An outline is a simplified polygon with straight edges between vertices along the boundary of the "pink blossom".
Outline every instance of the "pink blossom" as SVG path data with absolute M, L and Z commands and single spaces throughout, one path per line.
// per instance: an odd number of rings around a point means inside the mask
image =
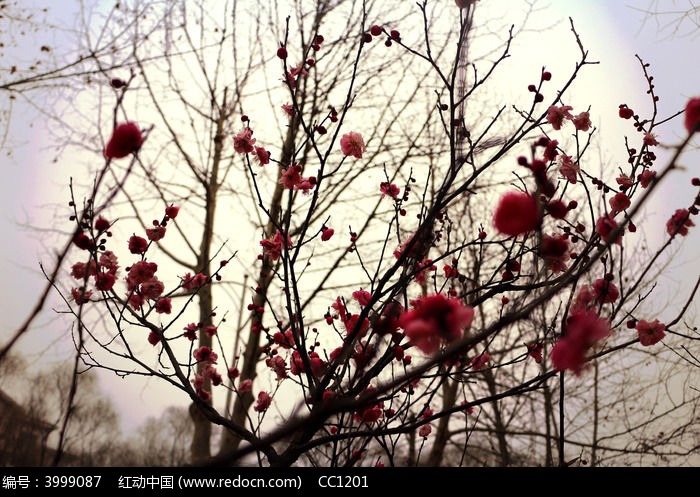
M 123 158 L 138 151 L 141 147 L 143 143 L 143 137 L 140 129 L 136 123 L 132 122 L 127 122 L 117 125 L 113 131 L 112 135 L 105 148 L 104 153 L 105 158 L 110 159 L 116 159 Z
M 361 159 L 366 148 L 363 138 L 360 133 L 354 132 L 349 132 L 341 137 L 340 142 L 342 153 L 347 156 L 353 156 L 356 158 Z
M 662 340 L 665 336 L 665 332 L 666 326 L 657 319 L 651 322 L 643 320 L 639 320 L 636 324 L 636 328 L 641 345 L 646 346 L 650 346 L 655 344 Z
M 296 164 L 284 170 L 283 171 L 280 178 L 279 183 L 283 185 L 285 189 L 301 190 L 304 193 L 308 193 L 314 186 L 316 182 L 315 177 L 304 178 L 301 173 L 302 173 L 303 168 L 300 164 Z
M 199 288 L 207 283 L 208 277 L 202 273 L 198 273 L 193 276 L 188 272 L 183 276 L 181 278 L 181 284 L 182 288 L 188 291 Z
M 650 132 L 648 132 L 644 134 L 643 139 L 643 143 L 648 146 L 655 146 L 659 144 L 657 140 L 655 135 Z
M 238 390 L 240 393 L 244 393 L 252 391 L 253 380 L 249 379 L 242 379 L 239 383 Z
M 270 406 L 272 401 L 272 397 L 268 393 L 264 391 L 260 391 L 258 394 L 257 401 L 253 409 L 258 412 L 265 412 Z
M 263 248 L 263 253 L 275 261 L 280 257 L 284 248 L 291 248 L 291 239 L 287 236 L 286 238 L 277 230 L 273 236 L 267 239 L 262 240 L 260 244 Z
M 581 172 L 581 168 L 573 161 L 569 155 L 562 155 L 559 160 L 559 171 L 566 180 L 573 185 L 575 185 L 578 178 L 578 173 Z
M 283 104 L 281 107 L 282 109 L 288 117 L 292 118 L 296 115 L 296 111 L 293 105 L 291 104 Z
M 215 386 L 222 384 L 223 380 L 221 375 L 212 364 L 207 364 L 202 370 L 202 375 L 206 378 L 210 379 L 211 383 Z
M 558 339 L 552 350 L 551 359 L 554 366 L 558 371 L 571 370 L 575 375 L 580 376 L 587 361 L 587 352 L 600 341 L 609 336 L 610 332 L 610 324 L 608 320 L 601 318 L 593 311 L 583 311 L 571 312 L 566 322 L 565 335 Z
M 237 134 L 233 136 L 233 143 L 234 149 L 237 153 L 241 154 L 245 154 L 250 153 L 254 151 L 254 146 L 256 139 L 252 138 L 253 132 L 250 128 L 247 127 Z
M 469 306 L 464 306 L 457 298 L 448 298 L 440 293 L 427 296 L 422 296 L 412 302 L 413 309 L 403 313 L 399 319 L 399 325 L 405 332 L 411 343 L 417 347 L 426 354 L 433 354 L 438 350 L 441 344 L 445 342 L 449 343 L 462 337 L 464 330 L 471 325 L 474 315 L 474 309 Z
M 155 308 L 156 312 L 160 314 L 170 314 L 172 311 L 172 306 L 171 299 L 167 297 L 159 299 L 156 303 Z
M 677 209 L 668 221 L 666 225 L 666 229 L 668 234 L 673 237 L 677 233 L 685 237 L 688 233 L 688 228 L 695 226 L 694 222 L 689 218 L 690 214 L 687 209 Z
M 548 108 L 546 118 L 547 122 L 552 125 L 553 129 L 557 130 L 561 129 L 561 125 L 562 126 L 565 119 L 573 119 L 570 111 L 574 108 L 570 106 L 557 106 L 553 105 Z
M 576 129 L 576 130 L 586 132 L 589 130 L 592 124 L 590 118 L 589 112 L 582 112 L 572 118 L 572 121 Z
M 516 236 L 524 234 L 534 230 L 539 226 L 541 219 L 540 210 L 536 199 L 530 194 L 518 192 L 507 192 L 500 200 L 493 217 L 494 226 L 503 234 L 509 236 Z
M 266 165 L 270 163 L 270 153 L 264 147 L 255 146 L 253 153 L 260 166 Z
M 427 258 L 415 264 L 415 276 L 414 274 L 415 281 L 422 285 L 426 284 L 427 278 L 429 273 L 437 270 L 437 268 L 433 263 L 432 259 Z
M 418 435 L 423 438 L 427 438 L 431 433 L 432 432 L 432 428 L 430 424 L 429 423 L 423 425 L 419 427 Z
M 206 325 L 203 330 L 206 335 L 210 338 L 217 334 L 217 327 L 213 325 Z
M 274 356 L 266 359 L 266 364 L 276 375 L 276 381 L 280 381 L 287 377 L 286 366 L 286 362 L 284 358 L 278 355 Z

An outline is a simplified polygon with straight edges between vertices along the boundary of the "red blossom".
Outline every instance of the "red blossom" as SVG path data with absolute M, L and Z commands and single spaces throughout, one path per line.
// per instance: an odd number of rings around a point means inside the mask
M 171 205 L 167 207 L 166 206 L 165 212 L 166 216 L 171 219 L 175 219 L 176 218 L 178 214 L 180 209 L 178 206 Z
M 586 132 L 589 130 L 592 124 L 590 118 L 589 112 L 582 112 L 572 118 L 572 121 L 576 129 L 576 130 Z
M 565 335 L 558 339 L 552 350 L 551 359 L 554 366 L 558 371 L 571 370 L 575 375 L 580 376 L 586 363 L 588 351 L 600 341 L 610 335 L 610 324 L 608 320 L 599 317 L 595 311 L 578 311 L 570 313 L 566 323 Z
M 483 369 L 486 365 L 491 359 L 491 357 L 488 353 L 484 352 L 484 353 L 478 355 L 471 360 L 471 365 L 473 370 L 476 371 Z
M 115 282 L 115 277 L 113 273 L 105 272 L 98 272 L 95 277 L 95 286 L 98 290 L 105 291 L 105 292 L 111 290 Z
M 689 218 L 690 214 L 687 209 L 677 209 L 668 221 L 666 225 L 666 229 L 668 234 L 673 237 L 676 233 L 685 236 L 688 234 L 688 228 L 695 226 L 694 222 Z
M 184 332 L 183 336 L 187 338 L 188 340 L 193 341 L 198 338 L 197 337 L 197 333 L 196 333 L 199 327 L 194 323 L 189 324 L 183 328 Z
M 621 239 L 622 235 L 617 236 L 613 241 L 612 234 L 618 229 L 618 225 L 614 218 L 614 214 L 610 213 L 607 215 L 602 216 L 596 221 L 595 230 L 603 240 L 609 243 L 615 243 L 621 246 Z
M 210 347 L 206 346 L 202 346 L 193 351 L 193 357 L 199 362 L 209 362 L 215 364 L 218 359 L 218 355 L 212 351 Z
M 561 125 L 562 126 L 565 119 L 573 119 L 570 111 L 574 108 L 570 106 L 557 106 L 553 105 L 548 108 L 546 118 L 547 122 L 552 125 L 553 129 L 557 130 L 561 129 Z
M 140 290 L 142 296 L 146 299 L 150 299 L 154 300 L 158 298 L 163 293 L 164 289 L 164 284 L 154 276 L 148 280 L 141 283 Z
M 76 304 L 81 305 L 90 301 L 90 298 L 93 292 L 82 287 L 80 288 L 71 288 L 71 298 L 74 300 Z
M 541 220 L 540 211 L 537 201 L 534 196 L 526 193 L 516 192 L 508 192 L 501 198 L 494 214 L 493 221 L 494 225 L 498 231 L 507 236 L 516 236 L 524 234 L 536 229 L 539 225 Z
M 172 307 L 171 298 L 165 297 L 160 299 L 156 302 L 155 309 L 157 313 L 162 314 L 170 314 L 172 311 Z
M 650 132 L 648 132 L 644 134 L 643 139 L 643 143 L 648 146 L 655 146 L 659 144 L 659 143 L 655 135 Z
M 255 146 L 253 152 L 254 155 L 260 166 L 266 165 L 270 163 L 270 159 L 271 153 L 262 147 Z
M 257 401 L 253 409 L 257 412 L 265 412 L 270 406 L 272 401 L 272 397 L 268 393 L 264 391 L 260 391 L 258 394 Z
M 633 178 L 623 174 L 620 175 L 620 176 L 616 178 L 616 181 L 620 186 L 622 190 L 629 188 L 634 184 L 634 182 Z
M 626 104 L 620 104 L 618 113 L 621 118 L 625 119 L 629 119 L 634 115 L 634 111 L 632 109 L 628 108 Z
M 253 383 L 251 379 L 244 379 L 239 382 L 238 390 L 240 393 L 244 393 L 252 391 L 252 387 Z
M 363 138 L 360 133 L 354 132 L 349 132 L 341 137 L 340 142 L 341 150 L 345 156 L 353 156 L 356 158 L 361 159 L 366 148 Z
M 367 291 L 360 289 L 352 293 L 352 297 L 360 304 L 360 306 L 364 307 L 370 303 L 371 299 L 371 294 Z
M 686 105 L 685 112 L 684 124 L 686 129 L 688 133 L 691 133 L 700 131 L 700 97 L 690 98 Z
M 332 237 L 334 233 L 334 229 L 325 227 L 322 229 L 321 236 L 321 240 L 323 241 L 327 241 Z
M 325 365 L 325 363 L 319 356 L 317 352 L 312 352 L 307 355 L 311 369 L 311 372 L 314 377 L 318 377 Z M 295 375 L 299 375 L 306 371 L 303 359 L 298 351 L 293 350 L 290 367 L 290 372 Z
M 631 206 L 631 202 L 628 196 L 622 192 L 618 192 L 614 196 L 610 198 L 609 203 L 612 210 L 616 213 L 621 212 Z
M 278 355 L 266 359 L 266 364 L 276 375 L 276 381 L 280 381 L 287 377 L 286 366 L 286 362 L 284 358 Z
M 596 302 L 599 303 L 611 303 L 617 300 L 621 294 L 612 281 L 610 281 L 606 278 L 599 278 L 594 283 L 592 287 Z
M 391 184 L 387 182 L 381 182 L 380 187 L 381 197 L 383 198 L 387 196 L 395 200 L 398 198 L 400 191 L 399 187 L 394 184 Z
M 75 235 L 73 239 L 73 243 L 79 248 L 83 250 L 90 250 L 93 246 L 93 242 L 87 234 L 83 232 L 80 232 Z
M 637 177 L 641 184 L 642 188 L 646 188 L 649 186 L 656 176 L 657 172 L 649 169 L 647 169 L 640 173 Z
M 470 327 L 474 316 L 474 309 L 469 306 L 464 306 L 457 298 L 448 298 L 440 293 L 427 296 L 422 296 L 412 302 L 413 309 L 403 313 L 399 319 L 399 326 L 404 329 L 406 335 L 413 344 L 426 354 L 434 354 L 444 342 L 448 343 L 461 338 L 466 328 Z
M 108 272 L 116 275 L 119 267 L 118 263 L 118 259 L 116 255 L 111 251 L 107 250 L 100 255 L 98 262 L 99 267 Z M 90 263 L 94 265 L 93 261 Z
M 146 230 L 147 238 L 151 241 L 156 242 L 160 240 L 165 236 L 166 230 L 166 226 L 155 226 L 152 228 L 147 228 Z
M 542 356 L 543 347 L 542 343 L 536 342 L 538 343 L 533 343 L 527 344 L 528 355 L 534 359 L 536 363 L 540 364 L 543 360 L 543 354 Z
M 651 321 L 639 320 L 636 324 L 636 328 L 641 345 L 646 346 L 650 346 L 655 344 L 662 340 L 665 336 L 665 332 L 666 326 L 657 320 Z
M 144 254 L 148 247 L 148 241 L 142 237 L 136 235 L 132 235 L 129 239 L 128 244 L 129 251 L 133 254 L 137 254 L 139 255 Z
M 110 159 L 116 159 L 123 158 L 138 151 L 141 147 L 143 143 L 143 137 L 141 131 L 136 123 L 132 122 L 127 122 L 117 125 L 112 134 L 112 135 L 105 148 L 104 153 L 105 158 Z
M 99 216 L 95 221 L 94 225 L 95 229 L 99 232 L 103 232 L 109 229 L 111 224 L 107 219 L 102 216 Z
M 144 261 L 139 261 L 130 267 L 127 276 L 127 284 L 130 290 L 154 277 L 158 267 L 156 263 Z
M 565 236 L 556 234 L 548 235 L 544 233 L 538 251 L 539 255 L 544 259 L 548 269 L 555 274 L 567 270 L 566 262 L 568 258 L 569 242 Z
M 247 127 L 237 134 L 233 136 L 233 143 L 234 149 L 237 153 L 241 154 L 245 154 L 250 153 L 254 151 L 254 146 L 256 139 L 252 138 L 253 132 L 250 128 Z

